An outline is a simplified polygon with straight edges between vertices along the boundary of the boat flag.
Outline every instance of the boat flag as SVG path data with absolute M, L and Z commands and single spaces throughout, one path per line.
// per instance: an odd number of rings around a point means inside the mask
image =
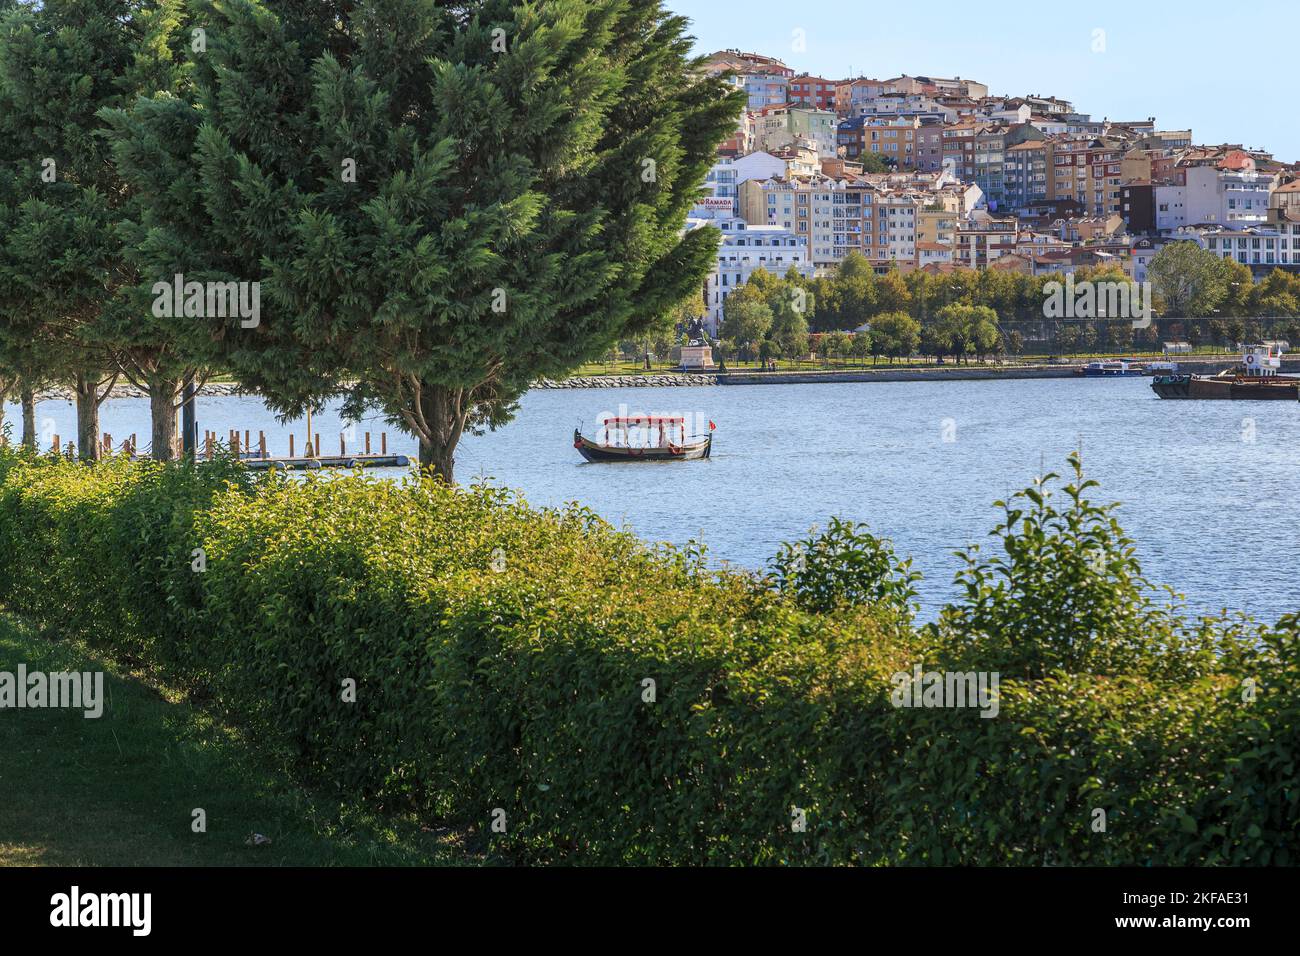
M 717 427 L 715 423 L 714 422 L 710 420 L 709 424 L 710 430 L 711 431 L 716 431 Z

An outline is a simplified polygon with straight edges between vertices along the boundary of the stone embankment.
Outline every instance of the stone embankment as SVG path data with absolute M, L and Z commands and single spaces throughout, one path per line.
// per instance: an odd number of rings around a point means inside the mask
M 1008 364 L 999 366 L 961 366 L 957 365 L 892 367 L 885 365 L 853 370 L 763 371 L 738 370 L 711 374 L 668 374 L 588 376 L 558 380 L 540 379 L 534 387 L 538 389 L 618 389 L 648 387 L 695 387 L 725 385 L 773 385 L 888 382 L 1072 378 L 1078 374 L 1079 365 L 1065 364 L 1020 365 Z M 1183 371 L 1198 374 L 1213 374 L 1236 365 L 1235 357 L 1226 356 L 1219 358 L 1199 358 L 1178 362 Z M 235 383 L 209 383 L 202 388 L 202 398 L 246 394 Z M 118 384 L 112 391 L 111 398 L 146 398 L 145 392 L 130 384 Z M 72 391 L 65 387 L 49 389 L 38 395 L 38 400 L 73 400 Z M 1300 362 L 1286 361 L 1282 374 L 1300 374 Z
M 200 397 L 220 397 L 246 394 L 236 383 L 210 383 L 202 387 Z M 113 387 L 109 397 L 113 399 L 143 399 L 149 397 L 143 390 L 129 383 L 119 383 Z M 61 386 L 40 391 L 36 396 L 37 401 L 73 401 L 75 397 L 72 388 Z
M 546 379 L 540 380 L 534 387 L 544 389 L 575 388 L 620 388 L 643 387 L 683 387 L 710 386 L 718 384 L 718 376 L 706 374 L 653 374 L 641 376 L 599 376 L 577 377 L 559 381 Z

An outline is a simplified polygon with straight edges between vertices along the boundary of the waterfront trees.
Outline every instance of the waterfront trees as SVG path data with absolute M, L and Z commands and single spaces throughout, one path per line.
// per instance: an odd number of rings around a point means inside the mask
M 262 327 L 227 344 L 222 361 L 284 414 L 296 414 L 332 390 L 343 392 L 346 416 L 374 406 L 418 437 L 421 463 L 451 480 L 455 448 L 465 429 L 504 422 L 518 397 L 540 376 L 562 374 L 628 336 L 643 333 L 700 286 L 716 258 L 716 230 L 680 231 L 717 147 L 734 122 L 739 97 L 695 71 L 682 19 L 669 15 L 658 0 L 554 0 L 543 5 L 490 0 L 454 4 L 376 0 L 323 11 L 271 0 L 260 6 L 238 1 L 204 9 L 209 22 L 206 54 L 194 61 L 203 123 L 195 135 L 194 170 L 221 259 L 200 264 L 262 282 Z
M 16 6 L 0 20 L 0 82 L 4 119 L 4 182 L 0 194 L 0 304 L 10 365 L 22 365 L 25 378 L 41 369 L 72 381 L 77 409 L 77 445 L 82 460 L 94 459 L 99 449 L 98 409 L 115 377 L 109 347 L 99 323 L 115 287 L 110 223 L 112 207 L 120 195 L 102 140 L 96 136 L 96 110 L 120 101 L 134 46 L 129 34 L 139 25 L 129 0 L 52 0 L 38 7 Z
M 737 291 L 729 298 L 721 331 L 722 337 L 735 342 L 747 357 L 752 348 L 765 339 L 772 326 L 773 318 L 772 311 L 766 302 L 752 296 L 742 296 L 741 291 Z
M 880 315 L 872 320 L 870 330 L 870 343 L 873 357 L 884 355 L 890 358 L 891 365 L 895 359 L 914 355 L 921 344 L 921 324 L 905 312 L 892 312 Z
M 1179 242 L 1166 245 L 1152 260 L 1148 268 L 1148 275 L 1156 293 L 1165 304 L 1165 315 L 1173 317 L 1202 316 L 1212 313 L 1226 297 L 1228 290 L 1224 261 L 1193 242 Z

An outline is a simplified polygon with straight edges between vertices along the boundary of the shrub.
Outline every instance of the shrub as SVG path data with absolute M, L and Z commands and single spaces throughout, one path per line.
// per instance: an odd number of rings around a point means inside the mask
M 796 567 L 789 547 L 776 559 L 774 578 L 707 570 L 695 552 L 654 551 L 578 507 L 538 512 L 508 493 L 484 487 L 453 489 L 427 478 L 398 484 L 357 476 L 251 479 L 236 465 L 78 465 L 0 454 L 0 600 L 56 633 L 73 633 L 166 670 L 287 759 L 296 774 L 335 784 L 342 799 L 414 806 L 434 821 L 485 830 L 498 851 L 519 860 L 600 863 L 1044 864 L 1283 863 L 1293 859 L 1300 818 L 1296 763 L 1298 621 L 1265 630 L 1246 621 L 1189 622 L 1149 602 L 1121 534 L 1072 491 L 1070 510 L 1057 514 L 1046 499 L 1000 529 L 1009 558 L 968 573 L 968 599 L 931 628 L 907 626 L 914 573 L 860 527 L 841 523 L 803 544 L 805 562 Z M 914 667 L 1006 670 L 995 720 L 974 711 L 893 707 L 893 677 Z M 1087 615 L 1081 593 L 1104 603 L 1085 629 L 1035 621 L 1033 608 Z M 1056 575 L 1034 567 L 1034 556 L 1063 563 Z M 505 811 L 506 833 L 488 830 L 495 810 Z M 1154 639 L 1140 641 L 1136 621 L 1155 625 Z M 194 549 L 203 549 L 207 571 L 191 571 Z M 1085 547 L 1101 548 L 1102 562 L 1079 558 Z M 1096 809 L 1107 813 L 1105 833 L 1093 831 Z M 791 827 L 797 809 L 807 832 Z

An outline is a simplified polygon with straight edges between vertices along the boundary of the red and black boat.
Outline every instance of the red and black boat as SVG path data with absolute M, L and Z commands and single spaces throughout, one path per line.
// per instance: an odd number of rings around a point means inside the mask
M 575 429 L 574 446 L 589 463 L 611 463 L 683 461 L 708 459 L 711 455 L 713 423 L 710 423 L 710 434 L 704 437 L 688 438 L 685 433 L 686 419 L 650 416 L 632 418 L 608 418 L 603 420 L 604 442 L 597 442 L 583 436 L 580 429 Z
M 1212 376 L 1185 374 L 1158 375 L 1153 379 L 1152 388 L 1161 399 L 1222 400 L 1272 400 L 1295 401 L 1300 398 L 1300 379 L 1279 374 L 1286 344 L 1271 342 L 1247 347 L 1239 366 Z

